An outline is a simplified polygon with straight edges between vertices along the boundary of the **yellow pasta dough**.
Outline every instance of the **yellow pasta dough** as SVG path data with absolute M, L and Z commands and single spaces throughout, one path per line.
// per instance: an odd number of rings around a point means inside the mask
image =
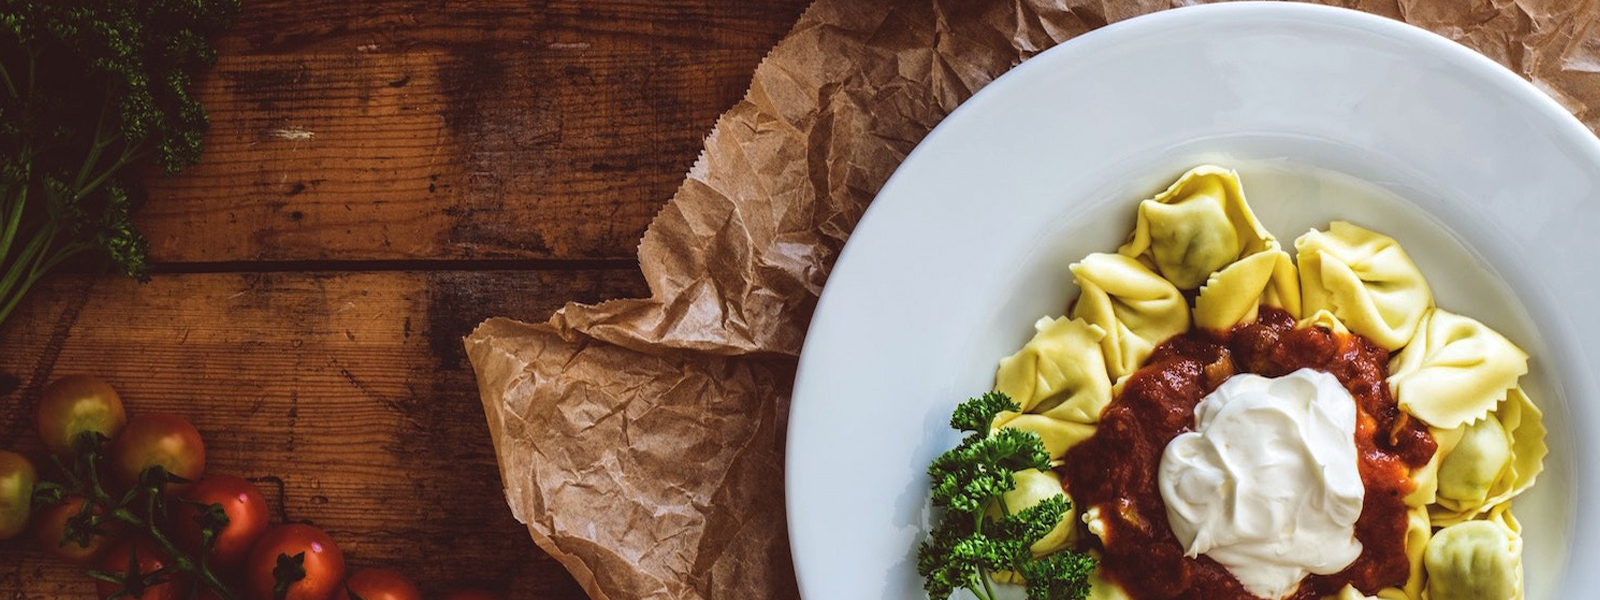
M 1303 319 L 1297 323 L 1297 327 L 1301 328 L 1316 327 L 1320 327 L 1336 334 L 1350 334 L 1349 329 L 1336 317 L 1329 310 L 1323 309 L 1317 311 L 1310 316 Z
M 1324 600 L 1376 600 L 1376 597 L 1370 596 L 1363 594 L 1353 586 L 1348 584 L 1336 594 L 1331 596 L 1327 596 Z
M 1435 428 L 1452 429 L 1482 418 L 1504 399 L 1519 377 L 1527 371 L 1527 355 L 1509 340 L 1476 320 L 1434 308 L 1426 314 L 1412 339 L 1390 362 L 1389 384 L 1401 408 Z
M 1117 253 L 1092 253 L 1069 267 L 1082 291 L 1068 317 L 1039 319 L 1034 336 L 1022 349 L 1000 362 L 994 388 L 1016 399 L 1022 411 L 999 413 L 991 427 L 1031 431 L 1039 436 L 1053 464 L 1059 466 L 1068 450 L 1096 434 L 1103 409 L 1159 344 L 1192 328 L 1221 331 L 1258 319 L 1262 305 L 1288 311 L 1300 328 L 1321 327 L 1338 334 L 1358 334 L 1392 352 L 1387 383 L 1401 409 L 1427 426 L 1438 447 L 1430 462 L 1410 473 L 1415 487 L 1406 497 L 1405 556 L 1409 567 L 1406 580 L 1367 595 L 1351 585 L 1322 600 L 1523 600 L 1521 528 L 1510 512 L 1510 501 L 1534 484 L 1548 452 L 1541 412 L 1517 384 L 1527 369 L 1527 353 L 1479 321 L 1436 308 L 1429 284 L 1395 239 L 1343 221 L 1295 239 L 1296 257 L 1291 257 L 1253 215 L 1235 171 L 1210 165 L 1192 168 L 1162 193 L 1140 203 L 1134 232 Z M 1138 529 L 1149 525 L 1129 503 L 1074 507 L 1052 531 L 1029 548 L 1039 557 L 1081 543 L 1078 523 L 1103 543 L 1114 532 L 1105 519 Z M 1065 493 L 1057 472 L 1029 470 L 1015 472 L 1016 486 L 989 509 L 1019 511 Z M 1089 600 L 1128 600 L 1127 592 L 1097 569 L 1091 574 Z M 1015 573 L 994 572 L 997 582 L 1023 583 Z
M 1447 500 L 1466 506 L 1482 506 L 1487 499 L 1491 487 L 1509 467 L 1511 460 L 1510 438 L 1497 418 L 1486 418 L 1465 426 L 1461 439 L 1452 452 L 1443 458 L 1438 472 L 1438 503 Z
M 1212 273 L 1244 256 L 1265 250 L 1276 245 L 1274 239 L 1259 222 L 1246 202 L 1237 174 L 1232 170 L 1206 164 L 1190 170 L 1161 194 L 1140 203 L 1135 229 L 1129 241 L 1119 249 L 1119 254 L 1143 260 L 1179 288 L 1187 290 L 1200 287 Z
M 1543 468 L 1543 459 L 1548 452 L 1541 412 L 1520 388 L 1515 388 L 1487 418 L 1463 428 L 1460 439 L 1442 459 L 1438 474 L 1439 487 L 1432 514 L 1436 525 L 1448 525 L 1471 519 L 1507 502 L 1531 487 Z
M 1093 424 L 1083 423 L 1058 419 L 1043 415 L 1003 412 L 996 416 L 995 428 L 1008 428 L 1029 431 L 1039 435 L 1052 461 L 1057 461 L 1073 446 L 1093 435 L 1097 427 Z
M 1049 498 L 1065 495 L 1060 478 L 1053 472 L 1027 469 L 1013 473 L 1015 485 L 1013 489 L 1001 495 L 1001 500 L 1005 505 L 1005 510 L 1014 513 L 1032 507 Z M 1076 526 L 1078 518 L 1076 506 L 1072 505 L 1053 529 L 1031 545 L 1028 550 L 1035 556 L 1043 556 L 1067 547 L 1076 541 L 1079 533 Z M 1021 575 L 1012 571 L 995 571 L 990 575 L 993 580 L 1003 583 L 1021 584 L 1025 582 Z M 1000 518 L 1002 514 L 999 505 L 991 505 L 988 511 L 993 518 Z
M 1000 361 L 996 379 L 996 389 L 1008 395 L 1020 404 L 1024 412 L 1045 414 L 1055 418 L 1082 423 L 1097 423 L 1100 413 L 1111 400 L 1111 387 L 1100 345 L 1106 331 L 1081 319 L 1045 317 L 1035 324 L 1037 333 L 1020 351 Z
M 1114 381 L 1137 370 L 1156 345 L 1170 337 L 1189 330 L 1190 318 L 1188 304 L 1178 289 L 1136 260 L 1119 254 L 1093 253 L 1069 267 L 1082 291 L 1072 315 L 1106 331 L 1101 343 L 1109 376 Z
M 1212 274 L 1200 290 L 1195 302 L 1194 320 L 1197 327 L 1213 330 L 1226 330 L 1236 325 L 1253 321 L 1257 318 L 1259 306 L 1266 305 L 1282 308 L 1298 319 L 1301 313 L 1299 282 L 1294 262 L 1288 254 L 1277 248 L 1271 248 L 1245 257 Z
M 1505 522 L 1491 519 L 1471 521 L 1445 527 L 1437 532 L 1429 542 L 1424 556 L 1427 578 L 1424 600 L 1520 600 L 1523 594 L 1521 557 L 1522 543 L 1519 533 Z
M 1430 428 L 1430 434 L 1436 442 L 1436 451 L 1425 466 L 1413 472 L 1412 477 L 1416 489 L 1404 499 L 1406 505 L 1414 507 L 1425 507 L 1437 501 L 1438 473 L 1443 457 L 1449 454 L 1462 437 L 1462 429 L 1445 430 Z
M 1424 566 L 1424 557 L 1427 546 L 1432 536 L 1432 525 L 1428 511 L 1425 507 L 1417 507 L 1407 512 L 1407 529 L 1405 539 L 1406 554 L 1409 565 L 1409 575 L 1402 588 L 1380 590 L 1378 596 L 1392 600 L 1420 600 L 1426 578 Z
M 1392 350 L 1405 345 L 1415 331 L 1424 313 L 1433 303 L 1431 291 L 1425 279 L 1397 242 L 1391 238 L 1342 221 L 1336 221 L 1325 231 L 1310 231 L 1295 241 L 1302 293 L 1302 309 L 1309 313 L 1327 309 L 1352 331 L 1368 338 L 1380 346 Z
M 1065 495 L 1060 478 L 1053 472 L 1028 469 L 1014 473 L 1015 487 L 1001 496 L 1008 510 L 1013 513 L 1032 507 L 1049 498 Z M 1077 516 L 1076 506 L 1069 509 L 1055 528 L 1030 546 L 1030 550 L 1038 557 L 1063 548 L 1075 541 L 1077 530 L 1076 526 Z

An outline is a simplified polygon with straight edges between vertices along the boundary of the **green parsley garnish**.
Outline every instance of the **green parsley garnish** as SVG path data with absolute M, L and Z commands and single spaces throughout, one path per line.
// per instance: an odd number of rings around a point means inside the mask
M 1089 592 L 1088 576 L 1096 566 L 1095 558 L 1067 549 L 1044 557 L 1033 557 L 1031 546 L 1054 529 L 1071 507 L 1066 496 L 1055 496 L 1026 509 L 1009 513 L 1000 497 L 1015 487 L 1014 473 L 1026 469 L 1049 470 L 1051 461 L 1041 439 L 1033 432 L 1006 428 L 991 431 L 990 424 L 1001 411 L 1021 411 L 1021 407 L 1004 393 L 991 392 L 960 404 L 949 422 L 954 429 L 971 433 L 959 445 L 935 459 L 929 468 L 934 506 L 945 510 L 941 520 L 919 549 L 917 566 L 930 598 L 944 600 L 957 588 L 969 589 L 982 600 L 992 600 L 991 573 L 1003 571 L 1016 573 L 1026 581 L 1028 600 L 1082 600 Z M 1009 514 L 995 516 L 987 509 L 996 505 Z

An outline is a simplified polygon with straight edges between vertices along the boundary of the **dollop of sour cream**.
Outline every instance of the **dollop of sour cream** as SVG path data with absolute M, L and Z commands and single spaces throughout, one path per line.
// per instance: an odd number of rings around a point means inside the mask
M 1349 566 L 1363 550 L 1353 528 L 1362 511 L 1365 489 L 1358 470 L 1355 440 L 1356 412 L 1354 400 L 1334 376 L 1307 368 L 1282 377 L 1268 378 L 1250 374 L 1233 375 L 1195 407 L 1195 430 L 1178 435 L 1164 450 L 1157 479 L 1171 527 L 1190 558 L 1204 553 L 1228 569 L 1251 594 L 1270 599 L 1285 598 L 1309 573 L 1330 574 Z

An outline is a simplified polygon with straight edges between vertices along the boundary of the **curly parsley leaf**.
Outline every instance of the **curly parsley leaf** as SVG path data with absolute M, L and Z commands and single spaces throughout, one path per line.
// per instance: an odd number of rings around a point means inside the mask
M 214 62 L 216 54 L 209 40 L 226 30 L 240 9 L 236 0 L 0 0 L 0 321 L 4 321 L 35 282 L 56 267 L 78 256 L 90 257 L 127 276 L 143 280 L 149 275 L 147 242 L 130 219 L 143 199 L 137 182 L 148 165 L 171 175 L 198 161 L 208 118 L 196 94 L 195 78 Z
M 1063 552 L 1021 563 L 1017 571 L 1025 580 L 1029 600 L 1083 600 L 1090 592 L 1089 576 L 1096 567 L 1096 559 L 1085 554 L 1073 552 Z
M 1081 600 L 1089 593 L 1088 575 L 1096 568 L 1092 556 L 1065 550 L 1045 557 L 1033 557 L 1031 546 L 1051 532 L 1069 512 L 1071 504 L 1065 495 L 1051 497 L 1009 515 L 995 517 L 988 510 L 1002 499 L 1003 494 L 1015 488 L 1015 473 L 1026 469 L 1049 470 L 1051 461 L 1041 439 L 1035 433 L 1013 429 L 990 430 L 990 424 L 999 412 L 1021 408 L 1003 393 L 992 392 L 960 404 L 951 418 L 951 427 L 971 433 L 955 447 L 934 460 L 927 471 L 932 481 L 932 503 L 945 511 L 939 523 L 918 549 L 917 568 L 929 597 L 942 600 L 959 588 L 966 588 L 983 600 L 991 599 L 990 573 L 1001 571 L 1017 573 L 1025 579 L 1030 600 Z
M 961 403 L 952 414 L 950 425 L 953 429 L 969 432 L 982 432 L 988 430 L 998 414 L 1004 411 L 1021 412 L 1021 406 L 1007 395 L 996 390 Z

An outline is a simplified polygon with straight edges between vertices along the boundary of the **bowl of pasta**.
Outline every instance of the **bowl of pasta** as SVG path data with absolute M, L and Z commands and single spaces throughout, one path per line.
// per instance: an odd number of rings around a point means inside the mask
M 1351 11 L 1305 5 L 1245 3 L 1177 9 L 1107 27 L 1042 53 L 986 87 L 930 133 L 887 183 L 844 249 L 819 303 L 802 355 L 790 417 L 786 481 L 791 545 L 804 598 L 940 598 L 1547 600 L 1585 596 L 1600 585 L 1600 525 L 1592 515 L 1600 485 L 1584 465 L 1600 459 L 1595 360 L 1600 357 L 1600 289 L 1589 263 L 1600 251 L 1600 141 L 1558 104 L 1510 72 L 1464 47 L 1407 25 Z

